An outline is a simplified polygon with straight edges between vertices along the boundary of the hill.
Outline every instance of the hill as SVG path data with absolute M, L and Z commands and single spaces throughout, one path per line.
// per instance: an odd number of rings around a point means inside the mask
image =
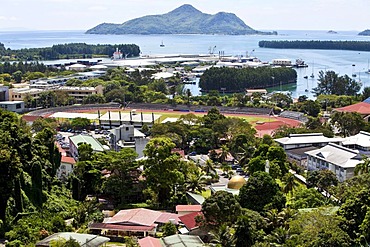
M 368 30 L 365 30 L 359 33 L 358 35 L 366 36 L 370 36 L 370 29 L 366 29 Z
M 248 26 L 239 18 L 235 14 L 222 12 L 212 15 L 203 13 L 195 8 L 191 5 L 185 4 L 168 13 L 160 15 L 150 15 L 130 20 L 121 24 L 103 23 L 85 32 L 88 34 L 214 34 L 235 35 L 258 34 L 278 34 L 275 32 L 263 32 L 255 30 Z

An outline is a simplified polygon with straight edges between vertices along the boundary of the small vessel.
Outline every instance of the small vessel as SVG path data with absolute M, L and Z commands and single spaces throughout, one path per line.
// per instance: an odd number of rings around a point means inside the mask
M 305 92 L 308 92 L 308 89 L 305 89 Z
M 163 44 L 163 40 L 160 45 L 160 47 L 165 47 L 164 42 Z
M 304 68 L 309 66 L 306 64 L 305 64 L 304 60 L 303 60 L 299 58 L 300 59 L 296 59 L 296 61 L 294 65 L 292 66 L 298 68 Z
M 313 61 L 312 70 L 312 75 L 311 73 L 310 77 L 313 78 L 315 77 L 314 72 L 314 63 Z
M 352 64 L 352 77 L 356 77 L 357 75 L 355 72 L 355 64 Z
M 308 79 L 308 78 L 307 74 L 305 77 L 304 75 L 304 79 Z

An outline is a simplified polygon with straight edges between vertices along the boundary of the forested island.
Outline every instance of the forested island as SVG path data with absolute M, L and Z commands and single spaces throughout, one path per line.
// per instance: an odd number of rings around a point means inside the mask
M 370 29 L 367 29 L 363 31 L 358 34 L 358 35 L 365 36 L 370 36 Z
M 264 32 L 255 30 L 247 25 L 238 17 L 232 13 L 220 12 L 214 15 L 203 13 L 195 8 L 191 5 L 185 4 L 168 13 L 160 15 L 150 15 L 130 20 L 121 24 L 107 23 L 103 23 L 85 32 L 88 34 L 142 34 L 146 35 L 151 34 L 214 34 L 235 35 L 258 34 L 276 35 L 278 32 Z
M 199 84 L 203 91 L 218 90 L 218 91 L 222 88 L 226 88 L 225 92 L 244 92 L 248 88 L 264 88 L 276 86 L 283 84 L 293 83 L 296 82 L 297 74 L 295 70 L 291 68 L 287 68 L 283 67 L 279 68 L 264 67 L 252 68 L 247 68 L 239 69 L 223 67 L 221 68 L 215 68 L 215 67 L 205 71 L 205 72 L 201 77 Z
M 317 40 L 305 41 L 301 40 L 287 41 L 289 40 L 281 41 L 271 41 L 263 40 L 259 42 L 259 47 L 264 48 L 269 48 L 292 49 L 314 49 L 337 50 L 345 50 L 366 51 L 370 51 L 370 41 L 323 41 Z
M 11 60 L 12 61 L 18 60 L 29 61 L 47 60 L 64 59 L 80 59 L 98 57 L 111 57 L 114 51 L 118 48 L 122 53 L 124 57 L 135 57 L 139 56 L 140 52 L 139 46 L 132 44 L 116 44 L 112 45 L 108 44 L 99 44 L 95 45 L 83 43 L 78 43 L 58 44 L 51 47 L 37 48 L 27 48 L 15 50 L 9 49 L 11 48 L 6 48 L 4 44 L 0 43 L 0 60 L 3 61 Z

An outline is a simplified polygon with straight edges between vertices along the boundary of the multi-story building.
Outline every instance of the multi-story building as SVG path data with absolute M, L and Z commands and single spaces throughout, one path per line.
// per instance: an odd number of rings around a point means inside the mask
M 144 156 L 143 150 L 144 150 L 146 145 L 149 141 L 149 138 L 146 138 L 145 134 L 144 134 L 132 125 L 130 125 L 124 124 L 116 128 L 110 130 L 111 133 L 110 138 L 110 144 L 113 149 L 117 151 L 122 148 L 133 148 L 138 155 L 139 159 L 140 158 Z
M 93 95 L 98 95 L 98 94 L 102 95 L 103 93 L 103 87 L 100 85 L 96 86 L 98 87 L 78 87 L 62 86 L 54 90 L 58 91 L 62 91 L 67 92 L 70 97 L 72 97 L 77 101 L 75 102 L 81 103 L 85 97 L 87 97 Z
M 342 182 L 354 176 L 354 170 L 357 164 L 362 163 L 362 158 L 359 151 L 350 149 L 333 143 L 329 143 L 329 144 L 319 149 L 306 152 L 308 157 L 307 162 L 307 169 L 310 171 L 320 170 L 327 169 L 332 171 L 337 177 L 340 182 Z
M 18 88 L 10 89 L 9 92 L 10 96 L 10 100 L 15 101 L 24 101 L 27 96 L 32 96 L 30 97 L 38 99 L 41 93 L 52 91 L 63 91 L 67 92 L 69 96 L 74 98 L 77 103 L 81 103 L 85 97 L 96 94 L 103 95 L 103 88 L 100 84 L 96 87 L 78 87 L 58 86 L 46 83 L 42 84 L 38 84 L 38 88 Z M 40 85 L 44 85 L 43 87 Z

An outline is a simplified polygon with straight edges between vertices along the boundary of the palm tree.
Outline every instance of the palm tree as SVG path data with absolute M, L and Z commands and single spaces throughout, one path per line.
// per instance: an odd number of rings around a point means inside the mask
M 298 185 L 298 184 L 295 178 L 294 174 L 290 173 L 287 173 L 284 177 L 285 185 L 283 189 L 284 194 L 293 193 L 294 187 L 295 189 Z
M 206 185 L 206 181 L 204 175 L 200 172 L 195 173 L 197 174 L 192 174 L 188 177 L 186 183 L 185 181 L 186 189 L 187 191 L 194 192 L 201 192 L 205 190 L 204 186 Z
M 219 155 L 219 159 L 221 163 L 224 163 L 226 161 L 229 154 L 229 149 L 226 145 L 222 145 L 221 148 L 221 153 Z
M 278 227 L 280 228 L 276 228 L 270 235 L 269 234 L 266 238 L 271 245 L 272 243 L 272 246 L 284 246 L 285 242 L 291 238 L 291 235 L 289 229 L 286 229 L 282 227 Z
M 265 219 L 267 223 L 268 228 L 273 229 L 274 229 L 282 225 L 284 220 L 283 215 L 280 214 L 277 209 L 270 209 L 270 210 L 266 212 L 266 216 Z
M 205 163 L 205 167 L 204 165 L 203 169 L 206 173 L 206 175 L 210 175 L 213 176 L 217 173 L 215 168 L 214 165 L 213 161 L 211 159 L 207 159 Z
M 355 175 L 359 175 L 363 174 L 368 173 L 370 172 L 370 161 L 369 157 L 364 156 L 362 159 L 363 162 L 359 164 L 357 164 L 354 171 Z
M 230 227 L 225 224 L 222 224 L 216 231 L 211 231 L 210 235 L 212 236 L 211 244 L 212 243 L 216 244 L 216 246 L 225 247 L 235 247 L 236 243 L 236 239 L 234 234 L 232 232 Z
M 283 222 L 283 226 L 287 229 L 289 228 L 289 222 L 295 218 L 297 216 L 298 212 L 297 210 L 287 207 L 288 208 L 284 208 L 280 213 L 279 211 L 279 215 Z

